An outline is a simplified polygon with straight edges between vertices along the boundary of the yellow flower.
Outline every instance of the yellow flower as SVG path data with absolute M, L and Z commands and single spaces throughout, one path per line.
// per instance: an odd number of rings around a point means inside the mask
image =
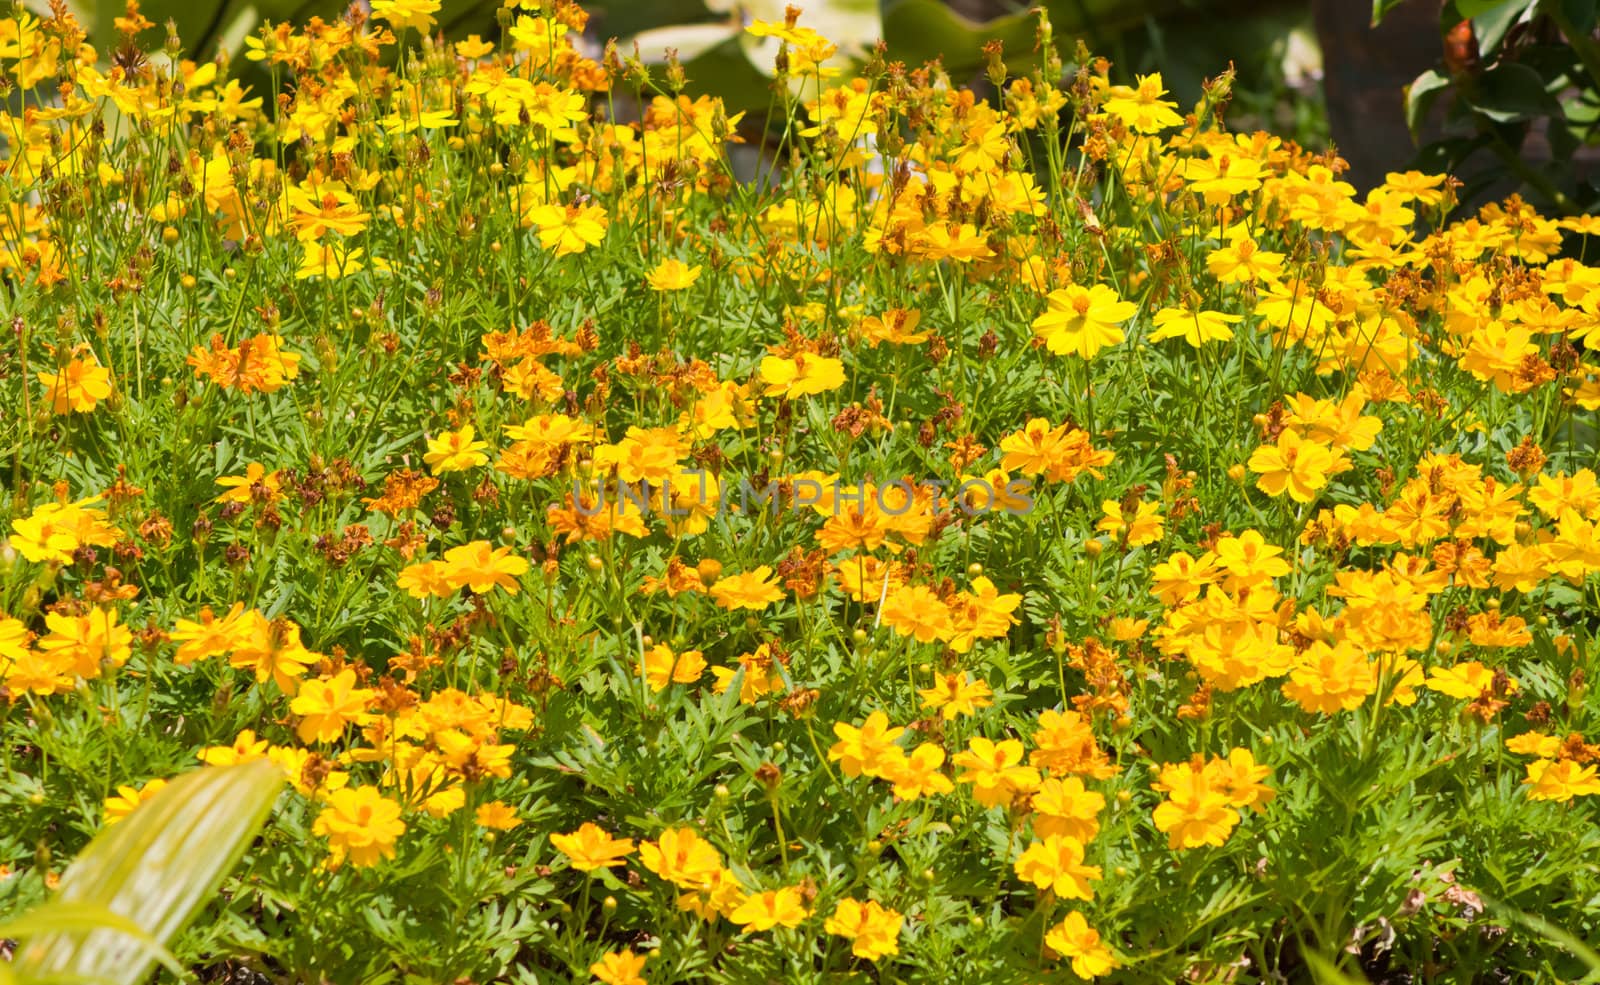
M 852 940 L 852 954 L 864 960 L 875 961 L 881 957 L 899 954 L 898 937 L 903 924 L 903 916 L 897 911 L 882 906 L 875 901 L 861 902 L 848 898 L 840 901 L 833 914 L 824 923 L 824 932 Z
M 1137 305 L 1119 298 L 1115 291 L 1105 285 L 1097 284 L 1087 288 L 1077 285 L 1053 291 L 1047 296 L 1047 310 L 1032 322 L 1033 334 L 1043 339 L 1051 352 L 1060 355 L 1075 353 L 1085 360 L 1091 359 L 1104 348 L 1120 343 L 1125 337 L 1120 327 L 1137 312 Z
M 1138 87 L 1112 86 L 1109 97 L 1102 106 L 1105 112 L 1115 116 L 1131 129 L 1142 134 L 1155 134 L 1164 129 L 1184 124 L 1183 118 L 1175 111 L 1177 103 L 1160 99 L 1166 94 L 1161 73 L 1137 76 Z
M 356 677 L 354 670 L 347 667 L 329 680 L 309 680 L 302 683 L 296 696 L 290 703 L 290 712 L 302 717 L 297 727 L 297 733 L 302 742 L 333 742 L 342 735 L 347 725 L 364 725 L 372 718 L 366 711 L 374 695 L 373 690 L 355 687 Z
M 216 479 L 216 485 L 224 487 L 225 491 L 214 498 L 214 502 L 224 503 L 228 502 L 249 503 L 257 494 L 255 490 L 258 485 L 266 492 L 270 499 L 279 491 L 281 483 L 280 472 L 274 471 L 269 473 L 261 463 L 252 462 L 247 465 L 245 474 L 236 476 L 221 476 Z
M 1222 846 L 1240 820 L 1239 812 L 1231 807 L 1226 792 L 1217 785 L 1213 771 L 1191 763 L 1181 763 L 1163 767 L 1156 788 L 1167 792 L 1169 798 L 1157 807 L 1153 818 L 1158 829 L 1168 834 L 1170 849 L 1188 849 L 1204 845 Z
M 893 795 L 903 800 L 911 801 L 923 796 L 951 793 L 954 788 L 952 781 L 940 771 L 945 759 L 944 749 L 931 743 L 923 743 L 909 753 L 898 757 L 888 756 L 892 767 L 885 776 L 893 785 Z
M 430 560 L 409 565 L 401 570 L 396 583 L 398 587 L 405 590 L 412 598 L 447 597 L 455 592 L 457 588 L 446 575 L 447 567 L 443 561 Z
M 1030 793 L 1039 787 L 1041 780 L 1040 772 L 1034 767 L 1020 765 L 1023 755 L 1023 746 L 1018 740 L 1005 740 L 998 742 L 982 737 L 974 737 L 969 740 L 968 749 L 956 755 L 952 760 L 952 764 L 967 770 L 956 778 L 959 782 L 973 784 L 973 796 L 986 808 L 1009 804 L 1018 793 Z
M 1228 245 L 1206 257 L 1206 269 L 1210 270 L 1213 277 L 1225 284 L 1243 284 L 1261 280 L 1275 280 L 1283 271 L 1283 254 L 1261 249 L 1252 238 L 1246 236 L 1235 240 Z
M 1013 864 L 1018 877 L 1040 889 L 1050 889 L 1061 899 L 1093 899 L 1093 890 L 1088 882 L 1101 879 L 1101 867 L 1083 865 L 1084 845 L 1076 839 L 1059 835 L 1050 835 L 1042 840 L 1033 842 Z
M 91 358 L 75 357 L 66 362 L 57 373 L 39 372 L 37 377 L 46 387 L 46 400 L 50 402 L 53 413 L 58 415 L 91 411 L 99 400 L 107 399 L 112 390 L 109 370 Z
M 1148 337 L 1151 342 L 1172 338 L 1182 338 L 1190 347 L 1199 348 L 1210 341 L 1227 341 L 1233 339 L 1233 331 L 1229 326 L 1242 321 L 1242 316 L 1213 311 L 1195 311 L 1170 307 L 1160 309 L 1153 318 L 1154 330 Z
M 764 931 L 780 926 L 792 928 L 797 926 L 809 916 L 809 911 L 804 905 L 802 893 L 799 887 L 786 887 L 751 895 L 729 914 L 729 919 L 747 930 Z
M 893 754 L 889 752 L 895 740 L 905 732 L 904 728 L 890 728 L 886 714 L 882 710 L 872 712 L 859 728 L 842 722 L 835 723 L 833 730 L 839 740 L 828 750 L 829 761 L 839 762 L 845 776 L 853 778 L 861 775 L 882 776 L 885 763 L 894 761 Z
M 1098 815 L 1105 805 L 1105 799 L 1101 794 L 1086 789 L 1081 779 L 1073 775 L 1064 779 L 1046 778 L 1032 798 L 1034 831 L 1041 839 L 1056 835 L 1073 838 L 1086 844 L 1095 837 L 1099 830 Z
M 1529 787 L 1528 798 L 1534 800 L 1550 800 L 1558 802 L 1567 802 L 1575 796 L 1590 796 L 1600 794 L 1600 782 L 1595 765 L 1582 766 L 1571 760 L 1564 759 L 1553 761 L 1546 759 L 1540 759 L 1528 764 L 1526 778 L 1522 784 Z
M 1377 666 L 1368 659 L 1362 649 L 1348 640 L 1340 640 L 1332 645 L 1317 639 L 1298 658 L 1298 663 L 1290 673 L 1290 679 L 1281 686 L 1282 692 L 1305 710 L 1325 714 L 1358 709 L 1377 688 Z
M 27 517 L 11 521 L 13 533 L 7 542 L 30 562 L 72 563 L 74 552 L 83 545 L 110 546 L 118 540 L 117 531 L 106 523 L 102 512 L 88 506 L 99 497 L 72 503 L 49 503 L 41 505 Z
M 936 674 L 936 686 L 918 691 L 927 709 L 940 711 L 941 717 L 948 721 L 962 715 L 975 714 L 978 709 L 991 706 L 992 691 L 984 680 L 969 680 L 969 675 L 962 673 Z
M 457 55 L 462 58 L 469 59 L 479 59 L 493 52 L 495 48 L 494 43 L 483 40 L 479 34 L 468 34 L 466 39 L 456 42 L 454 46 Z
M 845 379 L 843 364 L 839 359 L 807 353 L 797 353 L 791 357 L 767 356 L 762 359 L 759 372 L 761 380 L 765 385 L 764 396 L 780 396 L 786 399 L 833 390 L 843 386 Z
M 748 609 L 759 611 L 784 597 L 784 590 L 774 581 L 769 580 L 774 572 L 770 566 L 762 565 L 750 571 L 720 577 L 710 590 L 710 594 L 720 607 L 731 610 Z
M 1262 445 L 1253 452 L 1247 464 L 1250 470 L 1260 474 L 1256 486 L 1269 495 L 1278 496 L 1287 491 L 1291 499 L 1300 503 L 1308 503 L 1315 499 L 1318 491 L 1327 485 L 1329 472 L 1336 466 L 1332 451 L 1322 443 L 1305 439 L 1291 429 L 1286 429 L 1279 434 L 1276 445 Z
M 58 672 L 67 676 L 88 679 L 99 677 L 104 664 L 120 667 L 131 657 L 131 633 L 127 627 L 119 625 L 116 611 L 96 608 L 81 616 L 69 616 L 53 612 L 45 616 L 50 633 L 38 641 L 38 649 L 52 659 Z
M 909 636 L 923 643 L 949 639 L 955 631 L 949 607 L 933 590 L 925 586 L 902 586 L 889 590 L 881 611 L 881 620 L 899 635 Z
M 235 668 L 252 670 L 258 683 L 272 679 L 285 695 L 298 690 L 294 682 L 306 674 L 308 665 L 315 663 L 322 657 L 304 647 L 301 641 L 299 627 L 286 619 L 267 620 L 258 610 L 249 610 L 244 614 L 237 644 L 229 658 L 229 665 Z
M 1493 691 L 1495 683 L 1495 671 L 1476 661 L 1467 661 L 1451 667 L 1435 667 L 1430 670 L 1424 685 L 1430 689 L 1454 698 L 1466 700 L 1476 700 Z M 1505 687 L 1507 693 L 1514 693 L 1519 689 L 1515 679 L 1506 678 Z
M 714 847 L 689 828 L 669 828 L 661 834 L 656 842 L 644 842 L 639 846 L 640 860 L 649 871 L 683 889 L 698 890 L 709 888 L 712 881 L 723 868 L 722 856 Z
M 315 835 L 328 838 L 330 850 L 329 869 L 339 868 L 347 858 L 357 868 L 374 867 L 381 859 L 394 857 L 396 841 L 406 829 L 406 823 L 400 818 L 401 810 L 397 803 L 382 796 L 375 787 L 363 786 L 336 790 L 327 797 L 327 804 L 314 821 L 312 830 Z
M 254 730 L 246 729 L 240 732 L 232 745 L 208 747 L 197 753 L 197 758 L 206 765 L 219 766 L 235 765 L 266 758 L 268 754 L 269 745 L 267 741 L 258 739 Z
M 647 276 L 647 281 L 652 289 L 663 292 L 684 290 L 694 284 L 700 276 L 703 267 L 698 265 L 690 267 L 676 258 L 670 258 L 657 265 Z
M 371 12 L 373 17 L 387 20 L 396 31 L 412 28 L 425 32 L 432 26 L 435 20 L 434 16 L 441 8 L 440 0 L 371 0 Z
M 488 447 L 486 442 L 474 440 L 475 430 L 472 425 L 464 425 L 459 430 L 442 432 L 437 438 L 427 440 L 428 450 L 424 457 L 424 461 L 435 475 L 472 469 L 488 462 L 488 456 L 481 450 Z
M 649 985 L 641 973 L 649 954 L 636 954 L 629 949 L 625 949 L 619 952 L 608 952 L 590 966 L 589 971 L 602 985 Z
M 585 872 L 622 865 L 626 857 L 634 851 L 635 846 L 632 840 L 615 838 L 598 826 L 590 822 L 584 822 L 576 831 L 566 834 L 551 834 L 551 842 L 568 860 L 572 868 Z
M 1105 974 L 1117 967 L 1118 963 L 1107 947 L 1102 943 L 1099 933 L 1090 927 L 1081 913 L 1073 911 L 1046 933 L 1045 945 L 1059 956 L 1070 959 L 1072 972 L 1080 978 L 1091 979 Z
M 453 589 L 468 587 L 473 593 L 484 594 L 498 586 L 511 595 L 517 594 L 520 588 L 517 578 L 526 573 L 529 567 L 527 560 L 514 554 L 510 545 L 492 549 L 487 541 L 479 540 L 449 550 L 444 554 L 442 576 Z
M 149 800 L 161 791 L 167 784 L 167 780 L 158 778 L 151 780 L 140 788 L 124 785 L 117 787 L 117 795 L 107 799 L 104 804 L 105 817 L 104 822 L 108 826 L 125 818 L 144 802 Z
M 1164 519 L 1160 513 L 1160 503 L 1156 501 L 1142 501 L 1137 504 L 1135 512 L 1131 518 L 1125 515 L 1122 504 L 1115 500 L 1104 500 L 1101 508 L 1105 516 L 1097 524 L 1096 530 L 1123 538 L 1123 543 L 1132 548 L 1160 541 L 1164 531 Z
M 661 692 L 671 683 L 691 684 L 697 682 L 705 671 L 707 665 L 700 650 L 688 650 L 676 655 L 665 644 L 658 644 L 646 651 L 643 658 L 644 673 L 652 692 Z
M 360 248 L 346 248 L 341 245 L 307 240 L 302 247 L 303 253 L 301 262 L 295 274 L 296 280 L 322 279 L 335 280 L 360 272 L 366 266 L 360 261 L 365 251 Z
M 598 245 L 604 240 L 607 226 L 607 213 L 600 205 L 574 206 L 563 206 L 556 204 L 546 204 L 530 209 L 527 214 L 530 222 L 538 226 L 541 246 L 546 249 L 554 249 L 558 257 L 581 252 Z

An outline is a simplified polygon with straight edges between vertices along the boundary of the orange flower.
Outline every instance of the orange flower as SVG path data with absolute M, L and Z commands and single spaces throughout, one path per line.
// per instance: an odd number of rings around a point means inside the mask
M 752 570 L 735 575 L 725 575 L 712 585 L 710 594 L 720 607 L 730 610 L 747 609 L 759 611 L 784 597 L 784 591 L 772 577 L 773 569 L 765 564 Z
M 517 594 L 520 586 L 516 579 L 528 571 L 529 565 L 526 560 L 513 554 L 510 546 L 491 548 L 488 542 L 479 540 L 446 551 L 443 560 L 443 577 L 454 590 L 464 586 L 478 594 L 484 594 L 498 586 L 511 595 Z
M 67 361 L 57 373 L 39 372 L 38 379 L 47 387 L 46 398 L 50 403 L 54 414 L 63 415 L 73 412 L 90 412 L 99 400 L 107 399 L 112 390 L 109 370 L 91 358 L 75 357 Z

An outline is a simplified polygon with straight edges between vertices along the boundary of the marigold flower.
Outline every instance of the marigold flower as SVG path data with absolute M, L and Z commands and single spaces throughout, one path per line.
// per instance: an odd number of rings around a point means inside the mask
M 471 469 L 487 463 L 488 457 L 482 450 L 488 447 L 486 442 L 474 440 L 475 430 L 472 425 L 464 425 L 459 430 L 442 432 L 438 437 L 427 440 L 428 450 L 424 457 L 424 461 L 435 475 Z
M 865 960 L 875 961 L 882 957 L 899 954 L 898 938 L 904 919 L 900 913 L 870 900 L 863 903 L 848 897 L 840 901 L 833 914 L 824 923 L 824 932 L 852 940 L 852 954 Z
M 1023 755 L 1023 745 L 1017 740 L 994 741 L 980 736 L 969 739 L 968 748 L 954 757 L 951 763 L 966 770 L 956 778 L 959 782 L 973 785 L 973 795 L 985 808 L 1009 804 L 1017 794 L 1034 792 L 1042 781 L 1039 771 L 1033 767 L 1020 765 Z
M 960 673 L 936 674 L 936 686 L 918 691 L 923 700 L 924 707 L 932 711 L 938 711 L 945 720 L 952 720 L 962 715 L 975 714 L 978 709 L 991 706 L 992 691 L 984 680 L 969 680 L 970 675 Z
M 830 391 L 843 386 L 845 378 L 842 362 L 838 359 L 806 353 L 798 353 L 791 357 L 767 356 L 762 359 L 759 372 L 760 379 L 765 384 L 764 395 L 782 397 L 787 399 Z
M 528 571 L 528 561 L 514 553 L 510 545 L 492 549 L 488 541 L 478 540 L 446 551 L 443 560 L 443 578 L 455 589 L 466 587 L 476 594 L 484 594 L 499 586 L 512 596 L 521 589 L 517 579 Z
M 1582 766 L 1568 759 L 1555 760 L 1539 759 L 1528 764 L 1526 777 L 1522 785 L 1529 787 L 1528 796 L 1530 800 L 1547 800 L 1565 803 L 1576 796 L 1587 796 L 1600 795 L 1600 779 L 1597 775 L 1597 767 L 1592 764 Z
M 1118 966 L 1118 962 L 1101 940 L 1099 933 L 1090 927 L 1081 913 L 1073 911 L 1046 933 L 1045 945 L 1059 956 L 1069 959 L 1073 973 L 1082 979 L 1091 979 L 1107 974 Z
M 372 717 L 366 712 L 376 692 L 355 686 L 356 678 L 354 669 L 346 668 L 330 679 L 303 681 L 295 698 L 290 702 L 290 712 L 302 717 L 297 726 L 297 733 L 302 742 L 333 742 L 342 736 L 347 725 L 365 725 Z
M 625 949 L 619 952 L 608 952 L 589 967 L 589 973 L 604 985 L 648 985 L 648 981 L 641 972 L 650 954 L 636 954 L 630 949 Z
M 576 831 L 566 834 L 554 834 L 550 836 L 551 842 L 568 860 L 572 868 L 585 872 L 622 865 L 626 857 L 636 849 L 632 839 L 615 838 L 598 826 L 590 822 L 584 822 Z M 652 871 L 658 871 L 652 866 Z
M 149 781 L 141 787 L 123 785 L 117 786 L 117 794 L 104 802 L 104 823 L 109 826 L 124 819 L 143 803 L 151 799 L 167 786 L 168 780 L 157 778 Z
M 780 926 L 791 928 L 799 926 L 810 914 L 803 901 L 803 897 L 799 887 L 785 887 L 781 889 L 752 894 L 729 914 L 729 919 L 747 930 L 764 931 Z
M 647 869 L 661 878 L 687 890 L 706 889 L 723 867 L 721 854 L 693 830 L 688 828 L 667 828 L 655 842 L 646 841 L 639 845 L 640 860 Z
M 1034 334 L 1043 339 L 1051 352 L 1059 355 L 1076 354 L 1086 360 L 1092 359 L 1101 349 L 1120 343 L 1125 337 L 1120 327 L 1138 311 L 1137 304 L 1120 299 L 1114 290 L 1101 283 L 1087 288 L 1077 285 L 1053 291 L 1047 296 L 1048 309 L 1031 323 Z
M 668 258 L 656 266 L 647 276 L 646 280 L 652 289 L 659 292 L 668 292 L 684 290 L 691 286 L 699 279 L 702 269 L 699 265 L 691 267 L 676 258 Z
M 880 710 L 870 713 L 860 728 L 843 722 L 834 723 L 833 730 L 839 740 L 829 749 L 828 760 L 840 763 L 841 771 L 848 777 L 853 778 L 860 775 L 883 776 L 890 755 L 888 751 L 905 731 L 902 727 L 889 728 L 887 714 Z
M 112 392 L 110 371 L 92 358 L 75 357 L 70 359 L 56 372 L 38 372 L 38 378 L 46 387 L 46 398 L 54 414 L 63 415 L 70 413 L 91 411 L 98 401 L 106 399 Z
M 393 801 L 383 797 L 374 786 L 340 788 L 328 795 L 325 808 L 319 813 L 312 826 L 313 834 L 329 839 L 330 857 L 327 864 L 330 869 L 339 868 L 347 860 L 357 868 L 372 867 L 382 859 L 395 857 L 395 843 L 408 826 L 401 818 L 401 807 Z
M 1247 464 L 1250 470 L 1260 474 L 1256 486 L 1269 495 L 1278 496 L 1286 491 L 1295 502 L 1306 503 L 1313 501 L 1318 491 L 1327 485 L 1329 473 L 1334 469 L 1335 461 L 1331 450 L 1323 444 L 1303 438 L 1295 431 L 1286 429 L 1278 437 L 1276 444 L 1259 446 L 1252 454 Z
M 720 607 L 731 610 L 748 609 L 759 611 L 784 597 L 784 590 L 773 579 L 773 569 L 767 565 L 760 565 L 752 570 L 719 578 L 710 588 L 710 594 Z
M 1093 899 L 1093 890 L 1089 883 L 1101 879 L 1101 867 L 1083 865 L 1084 845 L 1076 839 L 1059 835 L 1051 835 L 1031 844 L 1013 864 L 1018 877 L 1042 889 L 1052 890 L 1061 899 Z

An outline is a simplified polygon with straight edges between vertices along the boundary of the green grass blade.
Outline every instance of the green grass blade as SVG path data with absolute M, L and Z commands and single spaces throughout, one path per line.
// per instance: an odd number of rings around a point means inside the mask
M 75 980 L 130 985 L 145 979 L 165 954 L 164 949 L 213 895 L 259 829 L 283 784 L 281 772 L 270 763 L 260 761 L 231 767 L 202 769 L 180 777 L 118 824 L 103 830 L 65 871 L 54 899 L 19 921 L 31 928 L 10 969 L 20 982 Z M 95 912 L 111 915 L 109 920 L 84 919 Z

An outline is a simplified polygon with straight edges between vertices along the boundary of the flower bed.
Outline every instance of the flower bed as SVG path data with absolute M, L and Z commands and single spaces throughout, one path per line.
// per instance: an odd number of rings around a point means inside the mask
M 1600 597 L 1595 411 L 1600 405 L 1600 270 L 1583 262 L 1594 219 L 1546 219 L 1516 199 L 1453 220 L 1453 181 L 1410 171 L 1358 196 L 1333 156 L 1225 127 L 1226 75 L 1185 116 L 1155 75 L 1123 83 L 1083 51 L 1065 70 L 1046 21 L 1028 73 L 987 51 L 994 101 L 878 55 L 853 69 L 801 17 L 749 27 L 777 51 L 772 146 L 757 181 L 735 181 L 729 158 L 740 124 L 673 66 L 658 75 L 611 49 L 585 57 L 577 6 L 507 8 L 503 41 L 430 39 L 435 0 L 373 0 L 373 16 L 279 27 L 246 40 L 270 91 L 142 44 L 151 26 L 131 7 L 107 69 L 67 15 L 0 21 L 7 78 L 4 397 L 9 539 L 0 562 L 0 902 L 37 901 L 71 852 L 187 770 L 268 758 L 285 778 L 270 824 L 178 954 L 193 967 L 241 966 L 280 981 L 1236 981 L 1350 974 L 1577 978 L 1597 960 L 1596 700 L 1589 695 Z

